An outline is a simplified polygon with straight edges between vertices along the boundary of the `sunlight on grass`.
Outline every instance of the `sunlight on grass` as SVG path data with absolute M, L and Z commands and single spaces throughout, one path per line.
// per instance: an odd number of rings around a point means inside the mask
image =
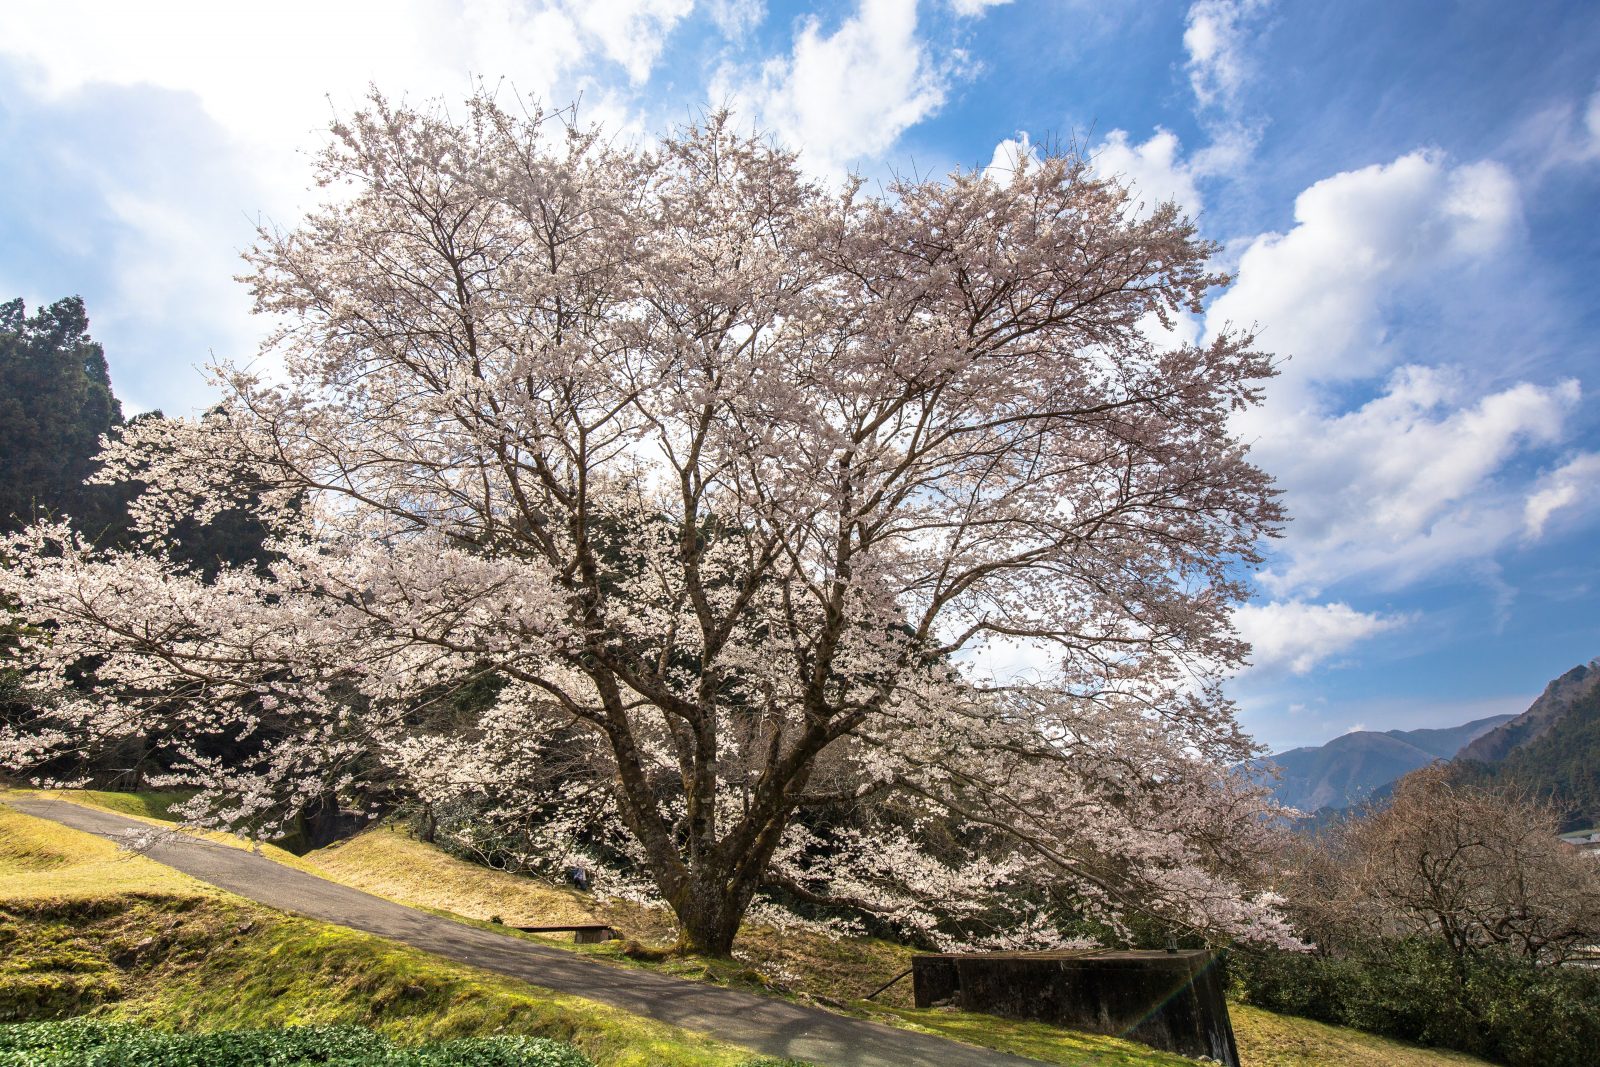
M 1445 1067 L 1449 1065 L 1484 1065 L 1488 1062 L 1463 1053 L 1419 1047 L 1354 1030 L 1291 1016 L 1278 1015 L 1251 1006 L 1232 1003 L 1230 1012 L 1241 1057 L 1246 1067 L 1422 1067 Z
M 83 898 L 137 891 L 182 893 L 200 896 L 214 895 L 221 892 L 163 865 L 119 848 L 115 843 L 93 835 L 72 831 L 47 820 L 38 819 L 0 805 L 0 901 L 49 898 Z
M 0 806 L 0 1020 L 65 1017 L 86 1012 L 161 1029 L 206 1030 L 357 1022 L 405 1043 L 496 1033 L 551 1037 L 574 1044 L 602 1067 L 730 1067 L 750 1061 L 751 1053 L 706 1036 L 649 1020 L 608 1006 L 462 966 L 384 939 L 273 911 L 204 885 L 152 861 L 122 852 L 109 841 Z
M 911 1008 L 911 980 L 903 980 L 871 1002 L 859 999 L 910 966 L 911 949 L 885 941 L 862 938 L 837 939 L 803 931 L 782 931 L 752 923 L 741 932 L 733 961 L 671 956 L 656 960 L 629 959 L 620 942 L 576 947 L 567 936 L 536 937 L 538 941 L 618 965 L 644 967 L 695 980 L 818 1004 L 886 1023 L 1057 1064 L 1107 1065 L 1173 1065 L 1193 1062 L 1131 1042 L 1046 1025 L 975 1014 Z M 630 905 L 608 906 L 574 890 L 492 870 L 450 856 L 396 828 L 380 827 L 303 857 L 332 878 L 400 902 L 478 920 L 497 914 L 512 926 L 605 921 L 646 943 L 666 941 L 671 921 L 665 913 Z M 1242 1059 L 1248 1067 L 1363 1067 L 1385 1063 L 1403 1067 L 1437 1067 L 1484 1062 L 1461 1054 L 1412 1047 L 1388 1039 L 1239 1005 L 1230 1005 Z
M 1046 1063 L 1098 1067 L 1187 1067 L 1195 1062 L 1181 1056 L 1160 1052 L 1138 1043 L 1107 1036 L 1072 1031 L 1042 1023 L 1006 1019 L 980 1014 L 935 1009 L 881 1008 L 858 1002 L 856 1008 L 871 1008 L 863 1014 L 878 1021 L 1036 1059 Z
M 181 833 L 229 847 L 258 852 L 274 861 L 312 873 L 320 873 L 316 868 L 283 848 L 221 831 L 179 826 L 169 809 L 192 795 L 183 791 L 129 793 L 86 790 L 13 789 L 0 791 L 0 803 L 9 797 L 27 798 L 69 803 L 117 814 L 168 832 Z

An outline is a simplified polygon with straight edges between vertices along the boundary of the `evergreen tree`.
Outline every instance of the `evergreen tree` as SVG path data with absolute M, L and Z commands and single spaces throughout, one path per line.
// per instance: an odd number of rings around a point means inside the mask
M 102 436 L 123 423 L 121 405 L 113 394 L 104 351 L 88 334 L 88 317 L 82 298 L 73 295 L 28 316 L 21 298 L 0 304 L 0 531 L 13 532 L 41 515 L 70 514 L 81 532 L 99 539 L 110 527 L 121 527 L 122 500 L 109 488 L 82 484 L 93 469 Z

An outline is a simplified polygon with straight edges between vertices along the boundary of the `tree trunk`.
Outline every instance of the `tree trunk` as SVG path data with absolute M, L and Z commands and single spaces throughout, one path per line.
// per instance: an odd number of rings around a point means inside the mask
M 727 957 L 731 955 L 734 942 L 754 893 L 754 886 L 730 885 L 729 879 L 708 871 L 692 881 L 688 890 L 680 899 L 673 901 L 673 908 L 679 924 L 678 951 L 688 954 L 715 957 Z

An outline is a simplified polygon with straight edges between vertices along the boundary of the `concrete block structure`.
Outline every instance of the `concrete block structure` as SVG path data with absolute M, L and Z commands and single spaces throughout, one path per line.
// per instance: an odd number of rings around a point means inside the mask
M 1214 953 L 1203 951 L 1094 951 L 1074 952 L 1013 952 L 919 955 L 913 958 L 914 1001 L 919 1009 L 948 1003 L 967 1011 L 1053 1023 L 1080 1030 L 1123 1037 L 1186 1056 L 1202 1057 L 1238 1067 L 1238 1055 Z

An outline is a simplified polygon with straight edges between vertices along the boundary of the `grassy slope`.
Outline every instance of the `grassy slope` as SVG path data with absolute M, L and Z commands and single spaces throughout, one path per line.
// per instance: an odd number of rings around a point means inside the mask
M 161 864 L 123 851 L 106 839 L 72 831 L 46 820 L 36 819 L 0 806 L 0 901 L 11 902 L 46 898 L 75 900 L 139 892 L 162 892 L 197 897 L 218 896 L 221 892 Z
M 691 978 L 794 994 L 887 1022 L 1060 1064 L 1119 1065 L 1189 1063 L 1128 1042 L 1041 1025 L 947 1011 L 919 1011 L 910 1007 L 910 980 L 902 981 L 872 1004 L 860 998 L 909 966 L 910 949 L 870 939 L 835 940 L 805 933 L 783 932 L 752 924 L 741 933 L 734 963 L 669 958 L 654 966 Z M 664 939 L 670 923 L 662 916 L 634 906 L 608 907 L 583 894 L 536 880 L 492 871 L 454 858 L 401 832 L 379 828 L 304 857 L 336 879 L 395 900 L 478 919 L 500 914 L 509 925 L 604 921 L 641 940 Z M 1449 1064 L 1480 1064 L 1484 1061 L 1455 1053 L 1418 1048 L 1364 1033 L 1234 1004 L 1229 1007 L 1243 1061 L 1249 1067 L 1444 1067 Z M 618 944 L 578 947 L 564 946 L 617 963 L 629 963 Z
M 662 910 L 621 902 L 600 902 L 592 896 L 532 878 L 495 871 L 453 857 L 402 832 L 381 827 L 303 856 L 304 861 L 330 878 L 400 902 L 481 921 L 498 915 L 506 925 L 548 925 L 601 922 L 614 926 L 628 938 L 651 946 L 670 941 L 675 933 L 670 915 Z M 834 939 L 803 931 L 781 931 L 758 924 L 747 924 L 736 947 L 736 966 L 712 961 L 671 959 L 655 965 L 688 977 L 734 984 L 754 984 L 790 994 L 812 989 L 840 1001 L 862 998 L 909 967 L 910 949 L 876 939 Z M 888 1004 L 910 1007 L 909 982 L 902 982 L 882 997 Z M 617 943 L 585 947 L 583 951 L 624 965 Z M 572 947 L 569 934 L 538 939 Z
M 1290 1016 L 1278 1015 L 1253 1006 L 1230 1003 L 1230 1013 L 1242 1057 L 1247 1067 L 1322 1067 L 1328 1065 L 1380 1065 L 1384 1067 L 1445 1067 L 1449 1065 L 1486 1065 L 1486 1061 L 1463 1053 L 1414 1046 L 1354 1030 Z
M 860 998 L 909 966 L 910 950 L 892 943 L 868 939 L 837 940 L 802 932 L 785 932 L 753 924 L 741 933 L 734 962 L 671 958 L 649 965 L 691 978 L 775 992 L 903 1026 L 1061 1064 L 1132 1067 L 1190 1063 L 1129 1042 L 1049 1026 L 941 1010 L 919 1011 L 910 1006 L 910 980 L 902 981 L 871 1003 Z M 645 943 L 669 938 L 670 918 L 653 909 L 596 902 L 591 896 L 534 879 L 497 872 L 452 857 L 401 832 L 381 827 L 294 860 L 299 866 L 390 899 L 479 921 L 499 914 L 508 926 L 604 921 Z M 1413 1047 L 1375 1036 L 1236 1004 L 1229 1006 L 1243 1062 L 1249 1067 L 1436 1067 L 1484 1062 L 1455 1053 Z M 624 957 L 619 943 L 577 948 L 566 941 L 565 946 L 619 965 L 641 965 Z M 102 796 L 81 798 L 94 806 L 119 810 Z
M 33 791 L 36 795 L 46 797 L 69 797 L 76 802 L 114 812 L 162 821 L 176 821 L 178 817 L 171 810 L 195 795 L 194 790 L 119 792 L 92 790 L 50 791 Z
M 179 819 L 169 811 L 171 807 L 189 798 L 193 794 L 188 791 L 126 793 L 90 790 L 62 790 L 10 789 L 0 791 L 0 803 L 10 796 L 68 802 L 125 816 L 159 829 L 172 830 Z M 218 844 L 258 852 L 278 862 L 314 873 L 321 873 L 293 853 L 274 845 L 219 831 L 185 828 L 178 832 L 195 835 Z
M 749 1053 L 700 1035 L 641 1018 L 609 1007 L 454 964 L 376 937 L 275 912 L 203 885 L 149 860 L 119 853 L 110 842 L 0 807 L 0 1019 L 61 1017 L 91 1010 L 105 1016 L 169 1029 L 221 1029 L 319 1023 L 357 1023 L 406 1042 L 506 1032 L 570 1041 L 603 1067 L 733 1067 L 750 1059 Z

